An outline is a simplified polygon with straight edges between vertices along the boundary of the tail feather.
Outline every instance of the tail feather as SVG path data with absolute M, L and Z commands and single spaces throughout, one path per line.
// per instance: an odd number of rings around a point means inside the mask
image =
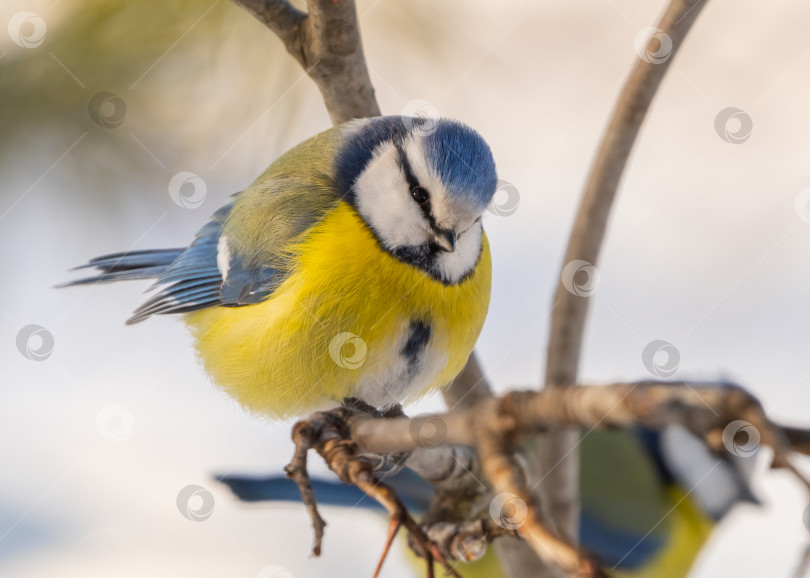
M 301 502 L 301 494 L 293 481 L 283 476 L 275 476 L 248 475 L 228 473 L 215 476 L 216 480 L 228 486 L 238 499 L 248 502 L 268 501 Z M 414 513 L 422 513 L 426 511 L 433 497 L 434 486 L 406 467 L 398 472 L 386 474 L 384 480 L 396 493 L 410 511 Z M 351 508 L 382 509 L 379 504 L 356 487 L 336 481 L 314 477 L 311 482 L 318 504 L 342 506 Z
M 102 272 L 97 275 L 91 276 L 59 284 L 57 287 L 64 287 L 129 280 L 157 278 L 166 271 L 170 264 L 175 261 L 183 252 L 184 248 L 172 249 L 148 250 L 116 253 L 106 255 L 92 259 L 86 264 L 75 269 L 96 268 Z
M 114 253 L 94 258 L 90 260 L 87 264 L 77 267 L 76 269 L 95 267 L 108 272 L 137 268 L 170 264 L 186 250 L 182 248 L 175 248 L 173 249 L 166 249 L 144 250 Z
M 125 323 L 132 324 L 139 322 L 153 315 L 183 313 L 194 311 L 222 304 L 221 295 L 223 280 L 219 268 L 219 238 L 225 220 L 233 205 L 233 201 L 214 213 L 210 220 L 197 234 L 189 247 L 182 248 L 132 251 L 109 254 L 93 259 L 77 269 L 96 268 L 95 275 L 64 283 L 56 287 L 64 287 L 140 279 L 154 279 L 155 283 L 146 292 L 158 289 L 158 293 L 141 305 Z
M 148 267 L 137 269 L 132 269 L 107 273 L 102 273 L 94 276 L 86 277 L 70 281 L 55 285 L 56 288 L 61 288 L 73 286 L 95 284 L 110 283 L 119 281 L 157 278 L 166 268 L 166 266 L 156 266 L 154 267 Z
M 216 477 L 217 481 L 224 483 L 239 500 L 246 502 L 260 502 L 264 501 L 283 502 L 301 502 L 301 494 L 294 481 L 282 476 L 276 476 L 222 475 Z M 342 506 L 350 508 L 359 507 L 366 509 L 379 510 L 384 510 L 377 502 L 367 496 L 355 486 L 351 486 L 338 481 L 329 481 L 316 478 L 310 480 L 318 505 Z

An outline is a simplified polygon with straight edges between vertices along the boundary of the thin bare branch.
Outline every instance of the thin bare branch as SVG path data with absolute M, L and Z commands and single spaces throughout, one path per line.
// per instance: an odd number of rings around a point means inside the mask
M 810 483 L 793 464 L 791 444 L 786 432 L 768 420 L 758 400 L 743 390 L 722 383 L 695 389 L 684 383 L 641 382 L 596 387 L 550 388 L 543 391 L 511 392 L 501 397 L 485 397 L 470 408 L 455 410 L 439 416 L 399 417 L 375 420 L 361 410 L 346 407 L 314 414 L 296 426 L 296 432 L 310 432 L 304 437 L 343 481 L 354 484 L 388 508 L 396 524 L 405 526 L 418 551 L 440 561 L 452 558 L 470 559 L 480 556 L 486 533 L 472 532 L 466 522 L 481 519 L 468 504 L 443 503 L 418 527 L 392 491 L 373 477 L 370 463 L 359 458 L 363 453 L 386 454 L 429 448 L 438 451 L 437 444 L 464 444 L 476 449 L 487 485 L 497 494 L 487 509 L 495 524 L 514 532 L 529 544 L 547 568 L 562 568 L 566 576 L 603 576 L 593 559 L 567 536 L 555 530 L 537 500 L 516 452 L 529 436 L 553 426 L 602 427 L 640 425 L 655 428 L 677 423 L 704 440 L 711 451 L 736 453 L 740 419 L 757 431 L 759 442 L 773 450 L 772 467 L 787 469 L 810 490 Z M 420 434 L 428 424 L 435 433 L 437 424 L 442 438 Z M 519 514 L 504 508 L 518 504 Z M 511 535 L 498 529 L 497 535 Z
M 492 395 L 492 389 L 484 374 L 475 351 L 462 371 L 448 387 L 442 390 L 446 405 L 450 410 L 470 408 L 485 398 Z M 437 519 L 443 510 L 458 509 L 457 507 L 444 505 L 448 502 L 465 504 L 471 501 L 470 494 L 463 491 L 473 490 L 483 477 L 477 453 L 470 449 L 476 460 L 466 462 L 466 471 L 452 480 L 452 484 L 442 481 L 437 490 L 425 519 Z M 534 551 L 514 531 L 494 543 L 502 570 L 511 578 L 533 578 L 538 575 L 538 567 L 541 563 Z M 438 477 L 434 465 L 437 461 L 424 461 L 422 469 L 416 471 L 424 477 L 432 475 L 435 484 Z M 431 449 L 434 459 L 441 456 L 440 452 L 451 448 L 455 451 L 459 451 L 468 446 L 445 446 Z M 536 487 L 532 492 L 534 499 L 540 502 L 539 506 L 545 508 L 546 499 L 542 494 L 542 488 Z M 516 451 L 527 463 L 531 463 L 532 456 L 528 455 L 525 448 L 521 448 Z M 454 492 L 453 487 L 462 487 L 462 492 Z M 413 457 L 409 460 L 408 465 L 413 469 Z
M 806 578 L 810 572 L 810 544 L 807 544 L 804 549 L 798 565 L 793 575 L 793 578 Z
M 449 444 L 436 447 L 418 447 L 411 452 L 407 465 L 424 479 L 435 485 L 451 490 L 468 491 L 485 484 L 485 476 L 477 453 L 473 447 L 467 445 Z M 771 422 L 770 426 L 780 432 L 787 441 L 791 451 L 797 454 L 810 455 L 810 446 L 807 442 L 810 438 L 810 430 L 781 425 Z M 418 429 L 420 422 L 411 420 L 411 434 Z M 444 420 L 443 416 L 434 416 L 434 418 Z
M 299 422 L 291 433 L 295 446 L 295 451 L 292 461 L 285 469 L 287 476 L 295 482 L 299 488 L 304 503 L 310 515 L 314 531 L 313 556 L 320 556 L 324 532 L 326 523 L 320 515 L 315 498 L 307 468 L 307 454 L 315 439 L 314 431 L 304 422 Z
M 450 410 L 470 407 L 484 398 L 492 395 L 492 390 L 484 374 L 475 352 L 473 352 L 464 368 L 449 386 L 442 390 L 445 403 Z
M 475 450 L 469 446 L 461 445 L 442 445 L 438 447 L 424 447 L 413 450 L 407 460 L 407 465 L 424 479 L 431 483 L 449 491 L 469 492 L 483 485 L 483 473 Z
M 281 39 L 288 51 L 299 59 L 300 49 L 299 28 L 307 14 L 297 9 L 285 0 L 232 0 L 237 4 L 241 6 L 269 28 Z
M 293 429 L 295 448 L 293 460 L 286 468 L 289 476 L 297 483 L 312 520 L 315 533 L 314 555 L 320 555 L 322 534 L 325 524 L 317 508 L 306 468 L 306 453 L 311 448 L 318 452 L 332 471 L 345 483 L 354 485 L 385 507 L 391 517 L 390 532 L 375 573 L 375 577 L 379 572 L 399 528 L 404 527 L 417 547 L 416 551 L 427 559 L 428 576 L 433 576 L 433 560 L 439 561 L 449 575 L 460 578 L 435 545 L 429 540 L 424 531 L 415 521 L 392 489 L 374 476 L 373 467 L 370 461 L 362 459 L 354 442 L 350 439 L 347 427 L 350 418 L 359 414 L 366 415 L 362 410 L 348 407 L 341 407 L 328 412 L 316 412 L 306 419 L 297 422 Z
M 307 0 L 307 13 L 299 11 L 285 0 L 232 0 L 248 11 L 269 28 L 281 39 L 289 53 L 299 62 L 316 84 L 320 91 L 333 123 L 338 124 L 354 118 L 378 116 L 380 112 L 365 60 L 357 19 L 355 0 Z
M 810 429 L 787 426 L 777 426 L 775 427 L 780 427 L 784 432 L 792 447 L 797 452 L 806 455 L 810 455 Z
M 665 33 L 657 41 L 671 39 L 671 50 L 664 59 L 658 58 L 637 59 L 621 92 L 592 166 L 579 206 L 564 259 L 564 265 L 580 260 L 595 266 L 598 262 L 616 192 L 635 141 L 657 91 L 686 36 L 707 0 L 671 0 L 656 27 Z M 570 536 L 577 536 L 578 512 L 578 459 L 576 449 L 578 433 L 570 430 L 552 431 L 541 437 L 539 470 L 545 472 L 542 485 L 551 501 L 549 505 L 552 516 L 561 530 Z M 577 381 L 584 331 L 590 300 L 588 296 L 580 296 L 569 290 L 563 281 L 564 269 L 554 297 L 555 308 L 552 315 L 545 376 L 545 383 L 553 387 L 571 385 Z
M 784 453 L 793 451 L 785 432 L 765 418 L 758 400 L 740 387 L 730 387 L 727 383 L 706 384 L 696 388 L 685 382 L 642 381 L 633 383 L 617 383 L 601 386 L 580 385 L 576 388 L 548 388 L 541 391 L 513 391 L 502 396 L 486 399 L 471 408 L 432 416 L 400 417 L 383 420 L 364 419 L 366 414 L 350 419 L 351 438 L 362 452 L 377 453 L 392 453 L 436 445 L 436 440 L 426 440 L 415 434 L 429 420 L 439 420 L 443 423 L 444 443 L 475 445 L 477 437 L 473 430 L 484 428 L 486 420 L 500 420 L 502 429 L 511 424 L 510 420 L 518 420 L 521 435 L 528 435 L 553 427 L 566 426 L 589 427 L 625 427 L 639 424 L 656 429 L 671 424 L 681 424 L 698 436 L 705 437 L 709 431 L 721 430 L 733 420 L 745 420 L 760 429 L 761 443 Z M 722 445 L 710 439 L 713 449 L 721 449 Z

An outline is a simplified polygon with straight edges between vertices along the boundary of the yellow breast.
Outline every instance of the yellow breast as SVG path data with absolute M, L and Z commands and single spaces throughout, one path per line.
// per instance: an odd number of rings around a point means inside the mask
M 241 307 L 214 307 L 185 315 L 194 336 L 199 357 L 216 384 L 251 411 L 279 418 L 292 417 L 349 397 L 358 397 L 377 406 L 408 400 L 449 383 L 464 366 L 482 328 L 489 303 L 491 264 L 488 242 L 484 235 L 481 256 L 473 273 L 458 285 L 446 286 L 384 252 L 353 209 L 342 202 L 289 251 L 294 266 L 292 275 L 263 303 Z M 429 327 L 429 338 L 415 357 L 407 347 L 426 332 L 414 329 Z
M 613 578 L 686 578 L 696 558 L 711 534 L 714 524 L 689 496 L 681 489 L 677 487 L 668 488 L 669 499 L 673 505 L 661 522 L 669 525 L 667 542 L 659 553 L 643 567 L 630 571 L 613 571 L 608 574 Z

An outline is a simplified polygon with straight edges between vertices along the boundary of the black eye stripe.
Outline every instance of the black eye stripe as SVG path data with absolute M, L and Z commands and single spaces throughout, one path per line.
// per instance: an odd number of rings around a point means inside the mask
M 400 142 L 395 142 L 394 145 L 398 154 L 398 163 L 408 184 L 409 189 L 413 190 L 415 188 L 420 186 L 420 183 L 413 173 L 410 163 L 404 151 Z
M 401 142 L 394 141 L 394 145 L 398 154 L 398 163 L 402 171 L 414 199 L 422 210 L 423 214 L 433 228 L 437 226 L 431 210 L 431 205 L 428 190 L 422 187 L 413 172 L 409 160 L 406 155 Z M 413 192 L 419 189 L 425 191 L 428 195 L 427 199 L 423 202 L 417 202 Z

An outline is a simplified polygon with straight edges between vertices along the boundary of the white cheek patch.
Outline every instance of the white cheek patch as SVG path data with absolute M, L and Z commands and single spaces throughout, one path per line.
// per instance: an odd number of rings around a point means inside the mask
M 362 217 L 373 229 L 384 246 L 390 250 L 402 247 L 425 247 L 433 238 L 433 231 L 421 208 L 412 199 L 407 181 L 399 164 L 399 150 L 391 143 L 385 143 L 375 152 L 374 156 L 354 184 L 355 206 Z M 479 209 L 448 194 L 440 179 L 428 162 L 418 137 L 412 137 L 401 145 L 415 179 L 429 192 L 431 213 L 439 228 L 459 233 L 455 250 L 449 253 L 436 252 L 433 270 L 445 282 L 453 284 L 461 281 L 477 264 L 481 253 L 482 229 Z
M 408 185 L 399 167 L 396 148 L 388 142 L 379 149 L 355 183 L 355 201 L 358 212 L 373 227 L 382 242 L 390 249 L 405 245 L 416 246 L 424 244 L 428 237 L 428 226 L 420 209 L 412 199 L 408 190 Z
M 227 282 L 228 272 L 230 268 L 231 255 L 226 236 L 224 235 L 219 237 L 217 248 L 217 265 L 222 277 L 223 284 Z
M 475 223 L 457 239 L 456 250 L 451 253 L 441 253 L 439 257 L 439 267 L 443 277 L 451 283 L 457 283 L 475 267 L 480 257 L 483 231 L 480 220 Z

